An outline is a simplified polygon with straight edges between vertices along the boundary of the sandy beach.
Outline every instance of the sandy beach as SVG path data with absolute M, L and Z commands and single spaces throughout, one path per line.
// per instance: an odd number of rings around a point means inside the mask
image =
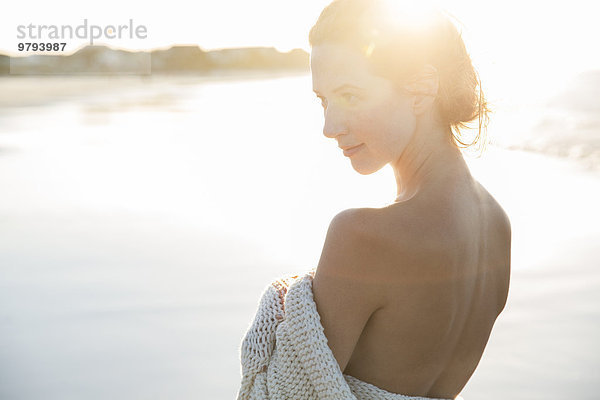
M 174 93 L 166 105 L 147 102 L 148 91 L 63 101 L 24 108 L 5 108 L 0 118 L 0 186 L 4 189 L 0 201 L 0 388 L 1 399 L 235 399 L 240 379 L 239 346 L 256 310 L 262 290 L 276 277 L 311 269 L 318 260 L 328 224 L 334 214 L 348 207 L 375 207 L 394 200 L 393 174 L 388 168 L 370 177 L 359 176 L 320 132 L 321 115 L 306 84 L 307 76 L 260 81 L 199 83 L 176 89 L 169 83 L 160 83 L 163 93 Z M 563 158 L 491 146 L 481 159 L 467 159 L 474 175 L 503 206 L 511 220 L 513 234 L 511 287 L 506 308 L 497 320 L 483 358 L 461 395 L 466 400 L 597 398 L 596 385 L 600 376 L 600 273 L 598 269 L 600 256 L 600 173 Z M 124 99 L 132 106 L 119 112 Z M 283 104 L 289 97 L 298 103 Z

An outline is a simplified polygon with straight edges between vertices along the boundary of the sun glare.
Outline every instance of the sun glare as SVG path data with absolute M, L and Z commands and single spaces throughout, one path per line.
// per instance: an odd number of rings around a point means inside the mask
M 385 0 L 380 3 L 380 7 L 375 7 L 373 17 L 377 22 L 376 27 L 370 26 L 370 30 L 369 34 L 371 38 L 370 42 L 363 50 L 366 57 L 370 57 L 376 47 L 381 39 L 386 40 L 381 36 L 389 36 L 393 32 L 400 32 L 418 37 L 422 32 L 426 32 L 435 25 L 437 16 L 439 15 L 436 11 L 444 12 L 444 10 L 438 6 L 438 2 L 431 0 L 413 1 Z
M 410 1 L 386 0 L 383 3 L 382 15 L 384 22 L 392 26 L 401 26 L 406 29 L 417 30 L 426 28 L 431 22 L 431 18 L 435 9 L 438 7 L 437 2 L 432 0 Z

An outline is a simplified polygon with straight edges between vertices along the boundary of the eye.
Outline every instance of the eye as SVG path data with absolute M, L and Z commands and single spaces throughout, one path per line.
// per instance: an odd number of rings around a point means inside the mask
M 351 93 L 345 93 L 340 97 L 342 97 L 344 101 L 348 103 L 352 103 L 356 101 L 358 98 L 357 96 Z

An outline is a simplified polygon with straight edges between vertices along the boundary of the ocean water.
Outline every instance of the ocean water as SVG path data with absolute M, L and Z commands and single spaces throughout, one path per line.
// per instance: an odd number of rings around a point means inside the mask
M 263 290 L 273 277 L 313 267 L 318 260 L 328 224 L 335 214 L 348 207 L 380 207 L 395 200 L 395 182 L 389 166 L 370 176 L 358 175 L 332 139 L 322 136 L 322 110 L 311 89 L 310 75 L 212 79 L 189 76 L 169 77 L 20 77 L 0 80 L 0 280 L 0 399 L 93 399 L 232 398 L 237 392 L 239 380 L 239 344 Z M 600 126 L 598 119 L 598 73 L 579 76 L 568 89 L 532 104 L 503 99 L 488 129 L 495 143 L 481 159 L 467 158 L 472 171 L 510 214 L 513 228 L 513 269 L 542 268 L 549 247 L 599 234 L 596 216 Z M 552 216 L 556 230 L 547 229 L 548 214 L 577 198 L 577 206 Z
M 514 149 L 521 149 L 573 160 L 591 170 L 600 170 L 600 70 L 590 70 L 558 76 L 556 80 L 545 82 L 546 87 L 542 89 L 534 85 L 528 86 L 526 82 L 516 87 L 509 86 L 492 99 L 496 110 L 493 116 L 492 131 L 496 143 L 503 148 Z

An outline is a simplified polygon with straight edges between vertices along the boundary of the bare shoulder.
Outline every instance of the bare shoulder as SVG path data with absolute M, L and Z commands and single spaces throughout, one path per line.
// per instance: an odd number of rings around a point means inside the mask
M 512 229 L 510 219 L 507 213 L 497 200 L 495 199 L 493 195 L 489 193 L 485 187 L 478 182 L 477 183 L 477 187 L 481 198 L 486 202 L 491 213 L 496 227 L 498 232 L 504 235 L 506 239 L 510 242 Z
M 431 239 L 431 231 L 435 232 L 424 218 L 419 218 L 418 212 L 408 205 L 392 209 L 374 208 L 352 208 L 344 210 L 336 215 L 332 220 L 329 226 L 323 251 L 319 265 L 337 265 L 327 260 L 345 258 L 347 263 L 337 262 L 339 270 L 333 272 L 347 276 L 352 276 L 365 282 L 389 279 L 390 268 L 396 268 L 399 259 L 412 259 L 420 253 L 425 252 L 431 253 L 431 247 L 427 244 L 435 241 Z M 439 249 L 439 240 L 436 245 Z
M 403 247 L 410 250 L 411 246 L 404 242 L 404 246 L 397 246 L 397 241 L 390 240 L 390 235 L 383 233 L 385 229 L 382 225 L 383 217 L 380 210 L 372 208 L 350 208 L 340 212 L 333 217 L 329 225 L 319 261 L 316 269 L 313 287 L 338 286 L 350 287 L 357 293 L 362 293 L 364 300 L 369 299 L 371 303 L 367 305 L 371 310 L 382 306 L 385 301 L 381 287 L 389 282 L 390 265 L 397 262 L 399 253 Z
M 354 245 L 358 245 L 363 247 L 371 245 L 376 245 L 381 233 L 380 216 L 376 209 L 370 208 L 351 208 L 342 211 L 335 215 L 330 224 L 327 235 L 337 236 L 341 235 L 349 239 L 354 240 Z
M 377 270 L 374 254 L 378 252 L 378 244 L 369 234 L 372 222 L 362 209 L 348 209 L 337 214 L 330 223 L 312 284 L 314 298 L 329 346 L 343 371 L 348 363 L 362 332 L 371 316 L 385 304 L 385 299 L 380 288 L 380 280 L 378 275 L 371 272 Z
M 409 232 L 409 228 L 415 230 L 420 231 L 424 226 L 425 219 L 418 217 L 418 213 L 411 205 L 403 205 L 397 204 L 393 208 L 389 207 L 377 208 L 352 208 L 344 210 L 336 215 L 331 222 L 330 229 L 344 231 L 345 233 L 352 232 L 368 242 L 382 245 L 386 242 L 388 242 L 396 235 Z M 402 239 L 408 239 L 408 235 Z
M 325 241 L 317 269 L 317 273 L 321 275 L 330 275 L 363 281 L 368 270 L 366 265 L 373 265 L 372 260 L 368 258 L 382 248 L 382 243 L 378 242 L 374 229 L 376 222 L 367 208 L 351 208 L 342 211 L 335 215 L 331 221 L 328 228 Z
M 395 209 L 393 213 L 389 209 L 371 208 L 352 208 L 344 210 L 337 214 L 331 221 L 327 236 L 345 238 L 346 243 L 371 254 L 381 254 L 380 250 L 389 250 L 388 246 L 393 246 L 394 243 L 407 243 L 406 240 L 393 240 L 400 239 L 396 236 L 409 232 L 408 227 L 416 228 L 417 219 L 411 218 L 413 214 L 408 207 Z M 408 239 L 411 235 L 407 235 L 403 239 Z

